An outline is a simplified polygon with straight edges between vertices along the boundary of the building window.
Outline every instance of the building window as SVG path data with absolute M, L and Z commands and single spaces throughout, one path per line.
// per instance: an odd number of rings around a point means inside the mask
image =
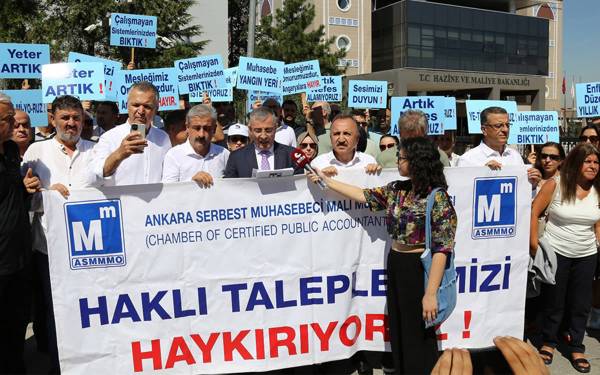
M 339 59 L 338 62 L 337 66 L 345 67 L 349 67 L 358 68 L 360 64 L 358 59 Z
M 338 36 L 336 43 L 337 48 L 341 50 L 343 49 L 347 51 L 350 49 L 351 43 L 350 38 L 344 35 Z
M 550 39 L 549 42 L 549 47 L 555 47 L 555 41 L 552 39 Z
M 347 11 L 350 9 L 351 5 L 351 0 L 337 0 L 337 5 L 339 9 L 343 11 Z
M 548 73 L 548 77 L 551 78 L 555 78 L 555 73 L 551 71 Z
M 343 26 L 358 27 L 359 23 L 358 19 L 347 18 L 339 17 L 329 17 L 329 21 L 328 21 L 330 25 L 338 25 Z

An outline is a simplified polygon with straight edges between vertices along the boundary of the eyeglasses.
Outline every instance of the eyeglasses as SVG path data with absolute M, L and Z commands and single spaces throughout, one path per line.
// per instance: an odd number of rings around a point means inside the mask
M 247 139 L 245 136 L 238 135 L 228 136 L 228 141 L 232 143 L 236 143 L 240 142 L 245 143 Z
M 485 125 L 495 129 L 496 130 L 500 130 L 504 127 L 507 127 L 505 128 L 510 129 L 511 123 L 509 122 L 505 122 L 507 123 L 488 124 Z
M 316 143 L 300 143 L 299 146 L 301 149 L 305 149 L 309 147 L 313 149 L 316 149 Z
M 599 138 L 598 136 L 588 136 L 582 135 L 579 137 L 579 141 L 582 142 L 586 142 L 589 140 L 590 142 L 594 143 L 598 142 Z
M 561 159 L 560 155 L 553 154 L 549 154 L 541 153 L 540 155 L 540 159 L 543 160 L 549 158 L 553 161 L 557 161 L 561 160 Z
M 379 147 L 381 151 L 386 151 L 384 150 L 389 149 L 397 146 L 396 145 L 395 143 L 390 143 L 388 144 L 383 144 L 379 145 Z

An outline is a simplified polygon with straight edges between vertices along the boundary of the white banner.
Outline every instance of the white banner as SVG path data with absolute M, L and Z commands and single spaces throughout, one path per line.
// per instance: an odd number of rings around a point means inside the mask
M 120 187 L 72 191 L 68 201 L 55 192 L 44 193 L 45 210 L 52 288 L 61 366 L 63 373 L 129 373 L 162 370 L 166 373 L 222 373 L 271 370 L 347 358 L 358 350 L 385 350 L 385 257 L 390 243 L 382 214 L 374 214 L 360 205 L 329 192 L 325 195 L 302 176 L 260 181 L 249 179 L 217 180 L 211 189 L 201 189 L 193 183 Z M 459 273 L 466 292 L 460 294 L 455 314 L 440 329 L 442 344 L 467 347 L 490 346 L 492 338 L 498 334 L 519 336 L 522 329 L 527 248 L 530 190 L 524 169 L 506 169 L 499 174 L 479 167 L 447 170 L 459 217 L 456 265 L 469 268 Z M 397 171 L 384 172 L 380 177 L 367 177 L 360 171 L 343 173 L 340 178 L 364 186 L 380 186 L 398 177 Z M 508 234 L 506 238 L 471 239 L 483 230 L 487 235 Z M 482 220 L 472 221 L 470 206 L 475 200 Z M 477 175 L 490 176 L 479 186 L 472 178 Z M 515 211 L 511 222 L 506 210 L 512 202 Z M 471 311 L 470 323 L 463 326 L 465 311 Z M 485 187 L 486 200 L 473 193 L 474 186 L 480 196 Z M 493 190 L 497 184 L 500 197 Z

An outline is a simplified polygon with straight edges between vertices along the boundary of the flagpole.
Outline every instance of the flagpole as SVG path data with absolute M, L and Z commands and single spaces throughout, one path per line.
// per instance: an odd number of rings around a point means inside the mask
M 567 123 L 566 119 L 567 115 L 566 100 L 566 74 L 567 73 L 563 72 L 563 78 L 562 89 L 564 105 L 563 108 L 563 129 L 565 130 L 565 134 L 567 131 Z

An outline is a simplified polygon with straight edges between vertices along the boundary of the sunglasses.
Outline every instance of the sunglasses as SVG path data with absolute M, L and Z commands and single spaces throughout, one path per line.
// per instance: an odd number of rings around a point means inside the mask
M 598 142 L 599 138 L 598 136 L 585 136 L 583 135 L 579 137 L 579 141 L 582 142 L 587 142 L 588 140 L 593 143 Z
M 557 161 L 561 160 L 561 159 L 560 155 L 553 154 L 549 154 L 541 153 L 540 156 L 541 160 L 545 160 L 545 159 L 549 158 L 553 161 Z
M 389 144 L 383 144 L 379 145 L 380 150 L 383 151 L 387 149 L 389 149 L 397 146 L 396 145 L 395 143 L 391 143 Z
M 245 143 L 246 141 L 246 137 L 238 135 L 233 135 L 235 136 L 229 136 L 228 139 L 229 142 L 234 143 L 240 142 Z
M 505 127 L 508 129 L 510 129 L 511 123 L 509 122 L 505 123 L 489 124 L 486 124 L 486 126 L 488 126 L 495 129 L 495 130 L 499 130 Z
M 316 143 L 300 143 L 299 146 L 301 149 L 305 149 L 309 147 L 313 149 L 316 149 Z

